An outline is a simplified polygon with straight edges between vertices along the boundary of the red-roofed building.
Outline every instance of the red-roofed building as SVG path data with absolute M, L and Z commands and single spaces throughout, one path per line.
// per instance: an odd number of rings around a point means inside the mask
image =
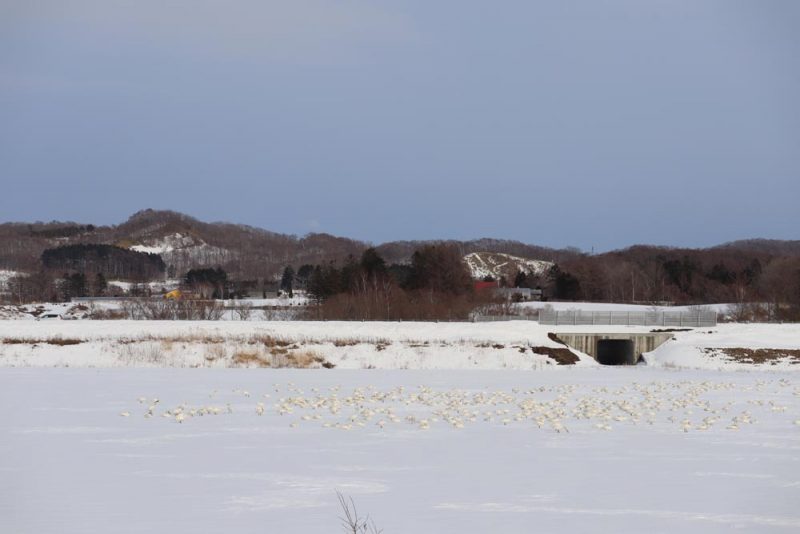
M 499 281 L 476 281 L 474 284 L 474 289 L 477 291 L 488 289 L 494 289 L 499 287 Z

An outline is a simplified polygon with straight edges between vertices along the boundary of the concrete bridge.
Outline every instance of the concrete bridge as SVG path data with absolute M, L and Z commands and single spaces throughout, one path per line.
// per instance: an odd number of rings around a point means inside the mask
M 673 338 L 673 334 L 668 332 L 632 333 L 587 333 L 563 332 L 554 334 L 569 347 L 590 355 L 601 363 L 610 364 L 635 364 L 643 353 L 651 351 Z M 607 340 L 613 340 L 609 343 L 603 343 Z

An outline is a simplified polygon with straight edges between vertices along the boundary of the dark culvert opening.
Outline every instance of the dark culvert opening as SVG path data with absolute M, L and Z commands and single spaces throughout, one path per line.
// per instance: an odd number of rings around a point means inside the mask
M 600 364 L 607 365 L 635 365 L 638 359 L 634 352 L 634 344 L 633 340 L 623 339 L 605 339 L 597 341 L 597 360 Z

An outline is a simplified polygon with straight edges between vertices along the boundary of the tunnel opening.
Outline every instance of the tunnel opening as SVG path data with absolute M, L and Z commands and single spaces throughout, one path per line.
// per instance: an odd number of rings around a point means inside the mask
M 600 364 L 607 365 L 636 365 L 638 360 L 634 350 L 634 344 L 633 340 L 627 339 L 601 339 L 597 341 L 596 359 Z

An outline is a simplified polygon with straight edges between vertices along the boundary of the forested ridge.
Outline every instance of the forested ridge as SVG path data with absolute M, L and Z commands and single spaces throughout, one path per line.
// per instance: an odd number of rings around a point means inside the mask
M 303 285 L 310 277 L 309 269 L 341 269 L 358 260 L 371 244 L 318 232 L 299 237 L 248 226 L 226 223 L 207 223 L 174 211 L 142 210 L 119 225 L 107 226 L 70 222 L 0 223 L 0 270 L 61 276 L 66 273 L 82 273 L 138 282 L 161 277 L 181 278 L 191 269 L 213 268 L 225 270 L 229 280 L 280 280 L 289 266 Z M 762 239 L 742 240 L 701 249 L 639 245 L 599 254 L 589 254 L 573 248 L 555 249 L 503 239 L 484 238 L 472 240 L 395 241 L 374 246 L 374 252 L 401 277 L 398 266 L 411 265 L 415 253 L 426 247 L 443 247 L 462 256 L 473 252 L 500 252 L 526 258 L 551 261 L 557 265 L 548 273 L 531 276 L 525 274 L 501 281 L 504 285 L 543 288 L 545 298 L 590 301 L 699 303 L 722 302 L 800 302 L 800 242 Z

